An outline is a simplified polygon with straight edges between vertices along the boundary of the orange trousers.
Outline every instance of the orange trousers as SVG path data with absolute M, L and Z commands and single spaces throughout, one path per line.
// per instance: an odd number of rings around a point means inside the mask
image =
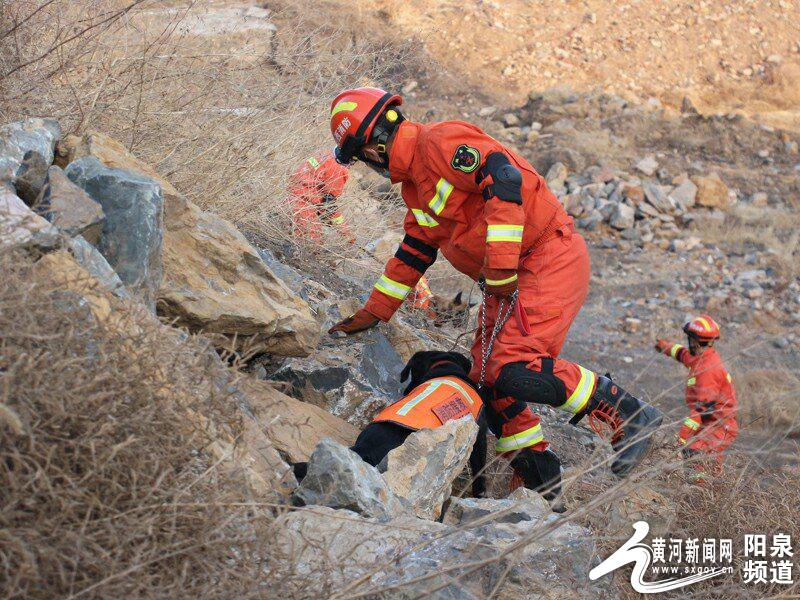
M 527 328 L 513 312 L 495 340 L 492 353 L 487 362 L 485 383 L 490 386 L 494 384 L 503 366 L 510 363 L 526 362 L 529 369 L 539 371 L 542 357 L 554 357 L 553 374 L 565 384 L 568 399 L 577 393 L 585 398 L 583 403 L 562 408 L 571 412 L 579 412 L 594 391 L 597 376 L 577 364 L 558 358 L 568 332 L 588 293 L 590 270 L 589 253 L 584 239 L 570 224 L 560 228 L 557 236 L 545 242 L 523 259 L 518 274 L 519 301 L 527 322 Z M 529 407 L 510 419 L 503 419 L 502 434 L 504 438 L 529 431 L 539 425 L 540 419 Z M 487 341 L 494 326 L 500 301 L 495 297 L 485 296 Z M 472 348 L 473 369 L 470 375 L 475 382 L 480 378 L 482 347 L 479 322 L 479 330 Z M 515 451 L 527 446 L 542 450 L 547 447 L 547 442 L 534 436 L 527 436 L 529 440 L 518 443 Z M 491 403 L 495 411 L 501 411 L 514 402 L 509 398 L 497 398 Z
M 687 441 L 686 448 L 692 453 L 691 460 L 688 466 L 691 478 L 699 483 L 703 483 L 708 475 L 718 476 L 722 474 L 723 468 L 724 451 L 733 443 L 738 435 L 738 425 L 735 419 L 728 419 L 722 422 L 701 429 Z

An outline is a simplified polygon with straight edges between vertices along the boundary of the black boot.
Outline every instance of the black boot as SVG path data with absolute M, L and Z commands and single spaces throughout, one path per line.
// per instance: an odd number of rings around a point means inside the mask
M 524 448 L 517 453 L 510 463 L 516 474 L 520 476 L 526 488 L 539 492 L 551 505 L 552 509 L 556 512 L 564 512 L 563 502 L 561 500 L 561 488 L 562 470 L 560 461 L 557 455 L 550 450 L 538 451 L 528 448 Z
M 614 432 L 611 440 L 616 456 L 611 469 L 617 476 L 624 476 L 644 458 L 650 446 L 653 433 L 657 430 L 664 418 L 660 410 L 634 397 L 616 384 L 609 377 L 598 376 L 596 390 L 583 412 L 575 416 L 570 422 L 576 424 L 584 415 L 589 415 L 591 427 L 599 433 L 603 424 L 610 426 Z

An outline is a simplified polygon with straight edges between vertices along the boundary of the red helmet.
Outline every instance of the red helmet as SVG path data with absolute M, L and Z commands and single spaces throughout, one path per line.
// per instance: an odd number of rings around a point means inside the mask
M 701 341 L 711 341 L 719 338 L 720 334 L 720 329 L 717 323 L 708 315 L 702 315 L 689 321 L 684 325 L 683 330 L 687 335 L 695 338 Z
M 331 108 L 330 126 L 332 134 L 337 145 L 336 152 L 336 160 L 342 164 L 349 164 L 368 141 L 378 120 L 388 107 L 402 105 L 402 99 L 400 95 L 390 93 L 377 88 L 358 88 L 343 91 L 332 101 Z

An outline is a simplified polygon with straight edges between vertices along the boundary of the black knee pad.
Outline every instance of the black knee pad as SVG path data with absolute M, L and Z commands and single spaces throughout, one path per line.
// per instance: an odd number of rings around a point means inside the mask
M 510 463 L 515 472 L 522 477 L 525 487 L 541 493 L 545 499 L 552 500 L 560 494 L 561 484 L 561 463 L 557 455 L 549 449 L 544 451 L 536 451 L 526 447 L 518 453 Z
M 566 400 L 566 388 L 563 382 L 552 374 L 552 368 L 539 372 L 528 369 L 525 362 L 517 362 L 505 365 L 501 370 L 495 385 L 495 389 L 498 397 L 509 396 L 517 400 L 524 402 L 550 405 L 556 407 L 563 405 Z

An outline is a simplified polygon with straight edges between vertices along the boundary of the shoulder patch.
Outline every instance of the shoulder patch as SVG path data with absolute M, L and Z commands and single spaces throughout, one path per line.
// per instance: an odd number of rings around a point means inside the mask
M 467 173 L 471 173 L 477 169 L 480 164 L 480 153 L 476 148 L 463 144 L 458 146 L 453 156 L 451 163 L 452 168 Z

